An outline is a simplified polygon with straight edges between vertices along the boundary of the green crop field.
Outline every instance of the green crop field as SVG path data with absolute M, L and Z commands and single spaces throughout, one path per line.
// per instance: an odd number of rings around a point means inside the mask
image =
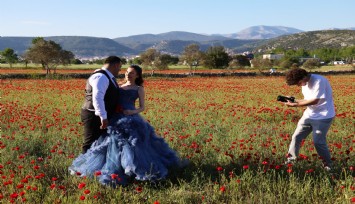
M 85 79 L 53 80 L 36 80 L 4 79 L 0 81 L 1 130 L 0 145 L 0 174 L 1 178 L 0 203 L 162 203 L 327 203 L 349 203 L 355 199 L 355 138 L 354 133 L 355 103 L 355 75 L 327 76 L 333 88 L 337 115 L 329 131 L 327 139 L 334 163 L 334 173 L 329 173 L 324 170 L 313 146 L 311 137 L 307 138 L 302 146 L 300 160 L 293 166 L 284 165 L 285 157 L 292 134 L 303 111 L 303 108 L 289 108 L 276 101 L 277 95 L 294 95 L 297 99 L 302 96 L 299 87 L 286 87 L 283 77 L 230 77 L 216 78 L 190 77 L 182 79 L 156 78 L 148 78 L 145 83 L 146 95 L 146 110 L 142 115 L 154 126 L 157 133 L 167 141 L 172 148 L 178 152 L 180 156 L 189 160 L 190 164 L 185 169 L 171 169 L 168 178 L 155 184 L 135 181 L 129 185 L 116 188 L 104 187 L 95 178 L 83 178 L 70 175 L 68 169 L 75 157 L 80 153 L 83 129 L 80 120 L 80 109 L 83 98 Z

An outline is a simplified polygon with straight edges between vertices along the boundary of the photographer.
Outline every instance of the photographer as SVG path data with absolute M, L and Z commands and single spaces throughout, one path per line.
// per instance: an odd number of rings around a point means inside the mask
M 288 159 L 286 164 L 295 162 L 299 152 L 302 140 L 305 139 L 312 131 L 313 141 L 314 145 L 318 154 L 323 160 L 325 164 L 324 168 L 328 171 L 331 170 L 332 163 L 330 153 L 326 141 L 326 136 L 329 128 L 335 115 L 335 112 L 332 94 L 332 89 L 327 79 L 322 76 L 314 74 L 309 74 L 305 69 L 295 68 L 286 73 L 286 83 L 290 86 L 295 85 L 302 86 L 302 93 L 304 96 L 304 100 L 296 100 L 292 102 L 289 100 L 284 104 L 290 107 L 300 107 L 307 106 L 307 107 L 298 123 L 297 127 L 292 137 L 288 152 Z

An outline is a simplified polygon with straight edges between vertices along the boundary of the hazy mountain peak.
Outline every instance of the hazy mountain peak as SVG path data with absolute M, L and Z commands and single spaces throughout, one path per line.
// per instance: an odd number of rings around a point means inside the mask
M 225 35 L 224 36 L 237 39 L 268 39 L 277 37 L 283 35 L 296 34 L 294 33 L 304 32 L 304 31 L 294 28 L 282 26 L 273 26 L 257 25 L 259 26 L 254 26 L 244 29 L 239 32 L 231 34 Z

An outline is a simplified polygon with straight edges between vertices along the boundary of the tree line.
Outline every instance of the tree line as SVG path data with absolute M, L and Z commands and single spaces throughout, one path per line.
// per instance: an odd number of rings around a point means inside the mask
M 124 63 L 137 64 L 142 65 L 144 69 L 157 70 L 161 70 L 168 69 L 170 65 L 182 64 L 188 66 L 191 73 L 199 66 L 212 69 L 241 69 L 251 67 L 257 68 L 261 71 L 272 67 L 289 68 L 301 66 L 311 69 L 336 60 L 341 60 L 352 65 L 355 58 L 355 46 L 340 48 L 323 48 L 312 50 L 299 49 L 295 50 L 289 50 L 278 48 L 272 50 L 268 53 L 277 54 L 283 54 L 282 58 L 277 60 L 263 59 L 261 54 L 255 56 L 249 52 L 241 54 L 232 55 L 222 46 L 212 46 L 203 52 L 197 44 L 191 44 L 186 46 L 180 56 L 174 56 L 157 50 L 152 48 L 148 49 L 137 57 L 132 59 L 128 59 L 122 58 Z M 71 52 L 64 49 L 58 44 L 53 41 L 39 37 L 32 40 L 32 46 L 26 51 L 24 55 L 20 57 L 10 48 L 6 48 L 0 52 L 0 62 L 8 63 L 11 69 L 13 63 L 22 62 L 26 64 L 30 62 L 40 64 L 47 74 L 50 74 L 53 69 L 54 74 L 58 65 L 79 64 L 83 63 Z M 97 63 L 102 64 L 103 60 L 97 60 L 91 63 Z M 306 61 L 300 61 L 301 58 L 306 58 Z

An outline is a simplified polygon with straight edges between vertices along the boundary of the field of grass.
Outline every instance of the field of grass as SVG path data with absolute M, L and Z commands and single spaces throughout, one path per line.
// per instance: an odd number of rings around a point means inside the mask
M 83 130 L 80 120 L 80 111 L 85 83 L 84 79 L 52 80 L 0 80 L 1 127 L 0 148 L 0 203 L 139 203 L 262 203 L 348 203 L 355 202 L 355 130 L 354 126 L 355 110 L 355 96 L 354 75 L 342 75 L 338 76 L 327 76 L 333 88 L 337 114 L 328 134 L 328 142 L 334 162 L 334 173 L 326 172 L 322 167 L 322 163 L 316 153 L 310 136 L 303 144 L 299 161 L 294 165 L 283 165 L 291 136 L 302 113 L 302 108 L 289 108 L 276 101 L 277 95 L 294 95 L 297 99 L 302 96 L 298 87 L 286 87 L 283 77 L 233 77 L 213 78 L 191 77 L 180 79 L 147 78 L 145 85 L 147 109 L 142 115 L 153 125 L 158 133 L 184 158 L 190 159 L 190 165 L 183 169 L 172 169 L 167 179 L 155 184 L 136 181 L 129 185 L 115 189 L 100 185 L 95 178 L 80 178 L 69 174 L 68 167 L 81 150 L 82 134 Z

